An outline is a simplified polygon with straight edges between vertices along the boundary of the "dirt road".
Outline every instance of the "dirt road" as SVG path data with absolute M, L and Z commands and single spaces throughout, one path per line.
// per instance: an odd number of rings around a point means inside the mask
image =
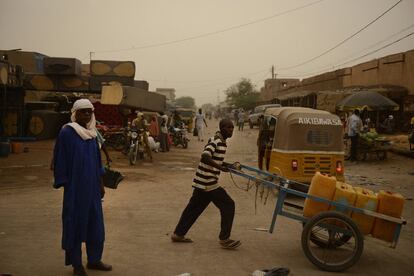
M 253 190 L 248 192 L 235 188 L 228 174 L 222 174 L 221 181 L 236 203 L 236 215 L 232 237 L 242 240 L 243 244 L 238 250 L 229 251 L 219 248 L 218 241 L 220 219 L 218 210 L 211 204 L 187 235 L 196 241 L 192 244 L 175 244 L 170 241 L 170 235 L 192 192 L 191 181 L 204 144 L 192 138 L 188 149 L 173 148 L 171 152 L 154 154 L 154 163 L 144 162 L 131 167 L 122 153 L 112 152 L 113 166 L 123 172 L 126 177 L 117 190 L 108 190 L 103 203 L 106 229 L 106 240 L 103 260 L 115 266 L 112 272 L 89 272 L 90 275 L 177 275 L 188 271 L 192 275 L 250 275 L 254 270 L 281 266 L 290 268 L 292 275 L 335 275 L 319 271 L 305 258 L 300 245 L 301 224 L 282 217 L 278 219 L 275 232 L 271 234 L 254 230 L 254 228 L 268 228 L 274 206 L 274 199 L 269 199 L 265 206 L 259 198 L 256 213 L 254 205 L 255 195 Z M 54 141 L 42 141 L 28 144 L 29 152 L 0 159 L 0 274 L 7 273 L 14 275 L 72 275 L 71 267 L 64 267 L 64 253 L 60 248 L 62 190 L 51 189 L 52 177 L 49 166 Z M 360 261 L 342 275 L 412 275 L 414 267 L 414 225 L 410 222 L 414 216 L 413 200 L 414 192 L 414 174 L 414 160 L 391 154 L 387 161 L 369 161 L 357 164 L 346 164 L 347 181 L 353 184 L 360 184 L 375 190 L 386 189 L 400 192 L 407 197 L 404 215 L 408 220 L 408 225 L 403 230 L 398 247 L 392 250 L 385 244 L 369 238 L 365 239 L 365 249 Z M 233 138 L 229 140 L 226 161 L 237 161 L 252 165 L 256 165 L 255 142 L 258 130 L 246 129 L 242 133 L 235 130 Z M 212 135 L 217 127 L 217 122 L 209 121 L 208 135 Z M 238 185 L 245 186 L 245 179 L 235 178 Z

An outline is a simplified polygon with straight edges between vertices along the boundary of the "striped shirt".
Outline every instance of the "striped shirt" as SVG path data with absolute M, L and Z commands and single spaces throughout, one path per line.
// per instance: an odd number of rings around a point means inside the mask
M 196 173 L 195 177 L 193 180 L 193 187 L 201 189 L 206 191 L 210 191 L 215 189 L 219 187 L 218 178 L 220 174 L 220 170 L 211 166 L 207 164 L 200 160 Z M 202 154 L 207 154 L 212 157 L 213 161 L 220 165 L 222 165 L 227 147 L 226 143 L 220 132 L 217 132 L 214 137 L 211 137 L 206 145 Z

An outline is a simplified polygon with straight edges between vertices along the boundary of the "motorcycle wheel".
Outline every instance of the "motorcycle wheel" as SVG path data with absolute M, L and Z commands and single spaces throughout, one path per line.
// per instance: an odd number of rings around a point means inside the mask
M 121 151 L 123 149 L 126 142 L 126 139 L 124 135 L 122 134 L 118 134 L 114 139 L 113 148 L 118 151 Z
M 131 165 L 135 165 L 137 160 L 138 148 L 137 144 L 134 145 L 134 146 L 130 148 L 129 155 L 130 166 Z
M 184 143 L 182 144 L 184 149 L 188 148 L 188 142 L 186 139 L 182 142 Z
M 176 148 L 179 144 L 176 138 L 175 140 L 174 138 L 173 143 Z

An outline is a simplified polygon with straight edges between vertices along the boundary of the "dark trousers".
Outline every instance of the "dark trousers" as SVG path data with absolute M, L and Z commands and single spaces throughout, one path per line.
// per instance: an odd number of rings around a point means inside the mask
M 265 153 L 266 147 L 264 146 L 259 146 L 258 149 L 259 149 L 258 152 L 258 161 L 259 169 L 262 170 L 263 170 L 263 158 L 265 157 Z
M 350 160 L 355 161 L 357 161 L 357 155 L 358 145 L 359 135 L 357 134 L 354 136 L 350 136 L 351 142 L 351 153 Z
M 168 134 L 166 133 L 161 133 L 160 136 L 160 146 L 161 150 L 165 152 L 165 151 L 169 151 L 168 136 Z
M 211 201 L 220 210 L 221 218 L 221 229 L 219 237 L 220 240 L 227 240 L 230 236 L 234 217 L 235 209 L 235 203 L 222 187 L 217 188 L 217 189 L 207 192 L 200 190 L 202 189 L 194 188 L 193 194 L 188 204 L 184 210 L 174 232 L 177 235 L 181 236 L 185 236 L 191 227 L 197 219 L 207 207 Z
M 82 243 L 78 241 L 78 244 L 77 242 L 72 250 L 66 250 L 65 253 L 65 261 L 66 265 L 71 265 L 74 267 L 78 267 L 82 265 L 82 252 L 81 247 Z M 104 242 L 94 243 L 90 243 L 86 242 L 86 244 L 87 258 L 89 263 L 95 263 L 101 260 L 104 246 Z

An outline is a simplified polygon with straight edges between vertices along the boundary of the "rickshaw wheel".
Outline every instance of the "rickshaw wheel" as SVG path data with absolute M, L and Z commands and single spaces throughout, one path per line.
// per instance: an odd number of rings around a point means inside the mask
M 304 227 L 301 238 L 302 248 L 309 261 L 322 270 L 326 271 L 337 272 L 343 271 L 353 266 L 359 259 L 363 251 L 363 236 L 358 227 L 352 219 L 341 213 L 333 211 L 329 211 L 320 213 L 309 220 Z M 319 244 L 314 245 L 315 238 L 316 236 Z
M 357 160 L 361 161 L 365 161 L 367 157 L 367 152 L 358 152 L 357 155 Z

